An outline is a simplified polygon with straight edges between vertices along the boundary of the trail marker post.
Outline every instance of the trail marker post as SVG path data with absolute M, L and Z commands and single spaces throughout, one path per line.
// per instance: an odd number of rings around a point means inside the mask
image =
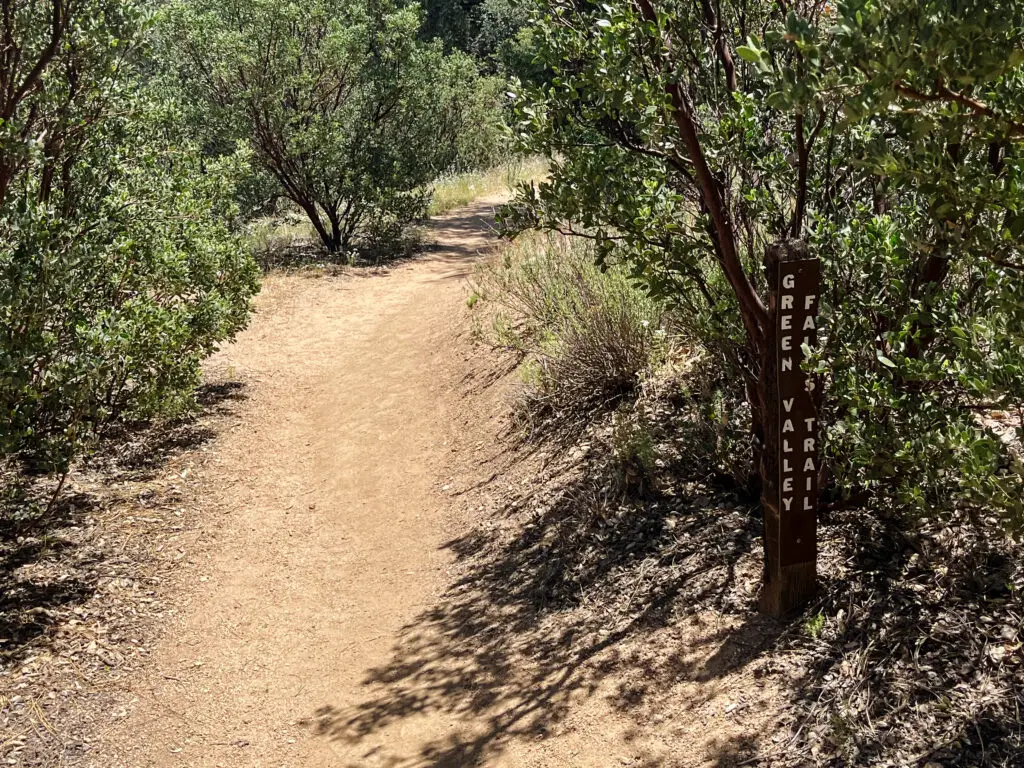
M 764 416 L 763 489 L 765 568 L 760 610 L 777 617 L 791 613 L 813 595 L 816 587 L 818 484 L 820 461 L 820 426 L 818 420 L 820 397 L 811 378 L 801 369 L 805 358 L 804 347 L 814 348 L 817 338 L 817 318 L 821 279 L 820 261 L 809 256 L 807 246 L 799 240 L 776 244 L 767 250 L 765 262 L 770 289 L 769 310 L 771 319 L 763 374 L 766 388 L 766 412 Z

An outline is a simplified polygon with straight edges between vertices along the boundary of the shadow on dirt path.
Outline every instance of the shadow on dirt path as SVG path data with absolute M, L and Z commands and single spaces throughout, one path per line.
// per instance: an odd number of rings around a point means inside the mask
M 773 632 L 745 610 L 680 614 L 677 606 L 720 590 L 722 605 L 748 605 L 747 574 L 719 572 L 703 559 L 709 548 L 748 551 L 757 534 L 742 513 L 722 511 L 698 499 L 679 499 L 656 514 L 631 514 L 608 499 L 594 507 L 599 479 L 567 476 L 559 488 L 540 489 L 537 457 L 515 455 L 501 440 L 509 373 L 471 341 L 466 280 L 480 256 L 493 248 L 493 201 L 485 201 L 432 222 L 433 247 L 415 259 L 359 275 L 310 272 L 268 275 L 252 326 L 207 366 L 212 380 L 245 384 L 247 396 L 234 427 L 217 437 L 193 481 L 202 494 L 209 534 L 180 571 L 178 609 L 143 673 L 121 683 L 116 705 L 128 714 L 112 724 L 84 763 L 99 768 L 286 766 L 296 768 L 450 766 L 723 766 L 749 753 L 750 734 L 764 723 L 772 690 L 757 679 L 759 655 Z M 674 578 L 623 578 L 624 573 L 663 550 L 673 540 Z M 606 614 L 587 603 L 587 592 L 601 585 L 616 585 L 617 609 Z
M 762 657 L 778 636 L 780 625 L 751 611 L 749 566 L 756 557 L 760 530 L 749 510 L 707 507 L 708 499 L 667 502 L 653 512 L 635 505 L 626 512 L 603 518 L 600 479 L 578 475 L 556 489 L 532 490 L 506 498 L 497 516 L 528 523 L 503 532 L 479 527 L 444 544 L 456 557 L 458 578 L 444 596 L 401 629 L 388 663 L 371 669 L 364 678 L 365 693 L 354 706 L 323 705 L 309 721 L 316 733 L 375 763 L 352 759 L 344 765 L 435 766 L 510 765 L 631 765 L 635 766 L 732 765 L 756 755 L 759 734 L 773 691 L 759 679 Z M 438 716 L 455 724 L 404 755 L 397 750 L 394 735 L 413 723 Z M 679 565 L 668 578 L 645 579 L 645 569 L 667 555 Z M 537 509 L 537 500 L 550 494 L 556 500 Z M 587 599 L 600 590 L 600 602 Z

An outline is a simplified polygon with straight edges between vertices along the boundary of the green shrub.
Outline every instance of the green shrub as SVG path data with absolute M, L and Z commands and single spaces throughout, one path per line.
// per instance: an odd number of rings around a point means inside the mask
M 730 374 L 731 369 L 700 345 L 686 344 L 687 354 L 666 379 L 671 384 L 672 426 L 676 433 L 679 465 L 697 476 L 709 475 L 729 484 L 752 490 L 759 488 L 753 460 L 753 447 L 749 431 L 750 415 L 742 387 Z M 686 318 L 681 326 L 679 313 L 670 312 L 670 330 L 681 338 L 692 318 Z
M 775 354 L 764 260 L 768 249 L 797 239 L 821 260 L 823 275 L 817 349 L 810 364 L 823 395 L 824 493 L 845 500 L 873 500 L 879 508 L 917 515 L 999 514 L 1024 526 L 1024 472 L 985 416 L 994 411 L 1020 413 L 1024 406 L 1024 280 L 1024 152 L 1024 55 L 1024 4 L 1017 0 L 850 0 L 834 3 L 657 3 L 646 0 L 577 5 L 530 0 L 540 72 L 533 82 L 515 84 L 515 127 L 521 152 L 551 159 L 550 175 L 540 184 L 526 186 L 503 220 L 512 231 L 534 228 L 576 232 L 596 243 L 597 255 L 621 263 L 678 312 L 689 339 L 731 380 L 724 396 L 744 400 L 751 462 L 771 490 L 776 479 L 760 456 L 779 451 L 777 431 L 765 428 L 771 406 L 770 358 Z
M 202 359 L 245 324 L 258 273 L 252 260 L 232 231 L 235 170 L 227 163 L 204 163 L 193 148 L 169 142 L 163 129 L 164 105 L 152 99 L 131 75 L 137 61 L 142 25 L 138 6 L 104 0 L 57 7 L 70 14 L 55 52 L 50 49 L 48 16 L 58 4 L 30 3 L 0 22 L 22 55 L 10 76 L 36 83 L 25 89 L 0 133 L 0 456 L 35 472 L 62 472 L 112 424 L 178 412 L 189 406 Z
M 613 463 L 616 471 L 617 479 L 623 490 L 634 495 L 642 495 L 655 490 L 658 453 L 649 422 L 645 416 L 628 407 L 619 409 L 614 415 L 612 426 L 611 442 Z
M 475 167 L 490 160 L 503 145 L 501 91 L 495 81 L 480 77 L 474 59 L 462 53 L 445 54 L 442 45 L 418 40 L 421 18 L 417 6 L 362 0 L 313 0 L 301 4 L 262 0 L 176 0 L 161 7 L 157 25 L 160 55 L 172 81 L 224 124 L 216 154 L 231 154 L 236 146 L 251 146 L 255 164 L 276 180 L 280 193 L 305 213 L 327 252 L 349 256 L 357 250 L 379 256 L 401 237 L 405 226 L 424 217 L 429 201 L 423 190 L 441 173 Z
M 661 359 L 665 348 L 661 306 L 635 285 L 624 271 L 613 265 L 604 270 L 595 265 L 593 252 L 585 243 L 557 236 L 530 235 L 522 237 L 497 260 L 479 269 L 474 291 L 495 308 L 487 338 L 495 345 L 519 351 L 530 359 L 530 380 L 523 413 L 532 419 L 575 417 L 610 409 L 637 391 L 646 372 Z
M 823 614 L 818 613 L 807 618 L 804 622 L 804 631 L 810 638 L 816 640 L 821 638 L 825 625 L 825 618 Z
M 256 257 L 261 264 L 273 265 L 287 258 L 288 254 L 296 248 L 311 242 L 317 236 L 306 219 L 289 214 L 281 217 L 265 217 L 247 222 L 243 229 L 243 243 Z

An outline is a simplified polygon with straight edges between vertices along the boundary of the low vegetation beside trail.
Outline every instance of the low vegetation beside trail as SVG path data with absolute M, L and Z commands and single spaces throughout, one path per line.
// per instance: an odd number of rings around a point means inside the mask
M 531 533 L 528 539 L 495 540 L 470 566 L 485 569 L 488 558 L 513 559 L 525 572 L 536 568 L 520 610 L 541 611 L 547 631 L 597 632 L 603 625 L 631 626 L 622 642 L 641 641 L 652 655 L 673 653 L 658 633 L 633 624 L 638 613 L 655 604 L 668 625 L 696 612 L 711 611 L 736 621 L 757 611 L 763 531 L 757 495 L 748 488 L 751 448 L 739 427 L 746 416 L 722 371 L 694 341 L 688 318 L 664 300 L 653 299 L 621 264 L 596 265 L 591 241 L 529 232 L 478 268 L 468 300 L 479 341 L 507 353 L 522 379 L 512 410 L 515 435 L 545 457 L 541 491 L 532 479 L 508 508 Z M 820 519 L 820 593 L 791 624 L 757 624 L 758 639 L 735 635 L 745 650 L 736 662 L 785 681 L 781 720 L 769 748 L 739 752 L 745 760 L 795 768 L 812 755 L 819 764 L 866 765 L 948 764 L 1014 766 L 1024 749 L 1021 629 L 1024 618 L 1024 547 L 997 515 L 913 519 L 873 505 L 836 506 Z

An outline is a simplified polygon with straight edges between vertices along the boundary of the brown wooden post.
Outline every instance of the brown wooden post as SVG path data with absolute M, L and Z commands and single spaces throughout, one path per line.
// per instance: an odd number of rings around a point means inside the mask
M 812 597 L 816 587 L 818 481 L 820 460 L 818 415 L 820 395 L 801 367 L 805 357 L 802 346 L 815 347 L 821 273 L 819 260 L 810 257 L 806 244 L 799 240 L 772 245 L 766 252 L 765 264 L 770 292 L 769 303 L 770 323 L 761 374 L 765 408 L 762 461 L 765 564 L 761 610 L 776 617 L 786 616 Z

